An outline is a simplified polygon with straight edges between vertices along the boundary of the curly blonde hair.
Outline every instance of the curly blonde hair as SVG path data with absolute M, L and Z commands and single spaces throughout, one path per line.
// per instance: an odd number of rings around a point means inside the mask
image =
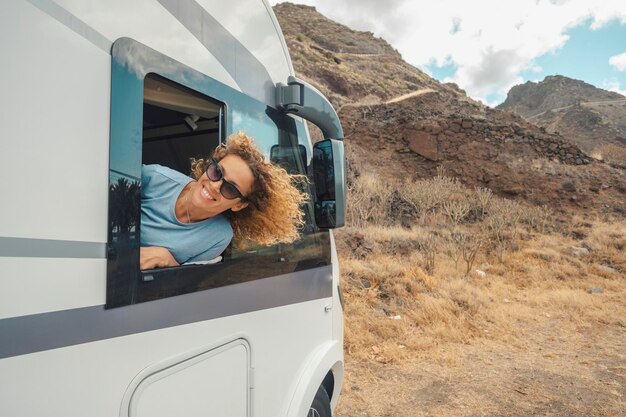
M 264 156 L 255 144 L 254 139 L 239 131 L 214 150 L 212 157 L 215 161 L 219 161 L 227 155 L 236 155 L 242 158 L 250 168 L 254 177 L 252 190 L 246 199 L 249 203 L 247 207 L 239 211 L 228 211 L 223 213 L 229 220 L 233 229 L 236 244 L 243 245 L 246 240 L 259 244 L 268 246 L 280 243 L 291 243 L 299 237 L 299 230 L 304 224 L 304 214 L 300 207 L 307 200 L 307 195 L 299 190 L 296 185 L 300 182 L 306 182 L 306 177 L 302 175 L 292 175 L 282 168 L 265 161 Z M 209 159 L 191 159 L 191 176 L 197 180 L 204 174 L 209 163 Z

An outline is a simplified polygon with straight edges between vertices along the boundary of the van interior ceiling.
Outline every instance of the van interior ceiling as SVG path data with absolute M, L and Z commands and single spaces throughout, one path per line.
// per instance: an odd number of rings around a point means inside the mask
M 142 164 L 159 164 L 171 168 L 187 175 L 190 173 L 190 158 L 207 156 L 219 145 L 222 128 L 222 106 L 197 93 L 154 74 L 148 74 L 145 79 L 144 87 L 143 122 L 143 141 Z

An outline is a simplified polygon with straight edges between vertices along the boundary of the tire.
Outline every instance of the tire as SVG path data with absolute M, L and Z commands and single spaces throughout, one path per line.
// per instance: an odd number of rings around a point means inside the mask
M 306 417 L 332 417 L 330 404 L 330 400 L 328 394 L 323 386 L 320 386 L 312 403 L 309 411 Z

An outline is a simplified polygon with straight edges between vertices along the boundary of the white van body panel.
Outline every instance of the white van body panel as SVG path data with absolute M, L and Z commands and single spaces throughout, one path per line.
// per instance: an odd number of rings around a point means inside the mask
M 102 192 L 108 185 L 108 151 L 110 96 L 110 56 L 65 26 L 24 0 L 11 0 L 4 4 L 0 19 L 3 35 L 0 50 L 3 63 L 0 67 L 0 88 L 5 99 L 0 100 L 0 125 L 2 140 L 0 144 L 0 177 L 7 180 L 0 181 L 0 193 L 4 196 L 0 211 L 0 236 L 97 242 L 106 242 L 107 194 Z
M 106 259 L 89 259 L 0 257 L 0 268 L 2 279 L 2 291 L 0 291 L 0 319 L 12 317 L 23 316 L 104 304 L 106 295 Z
M 37 415 L 106 417 L 126 414 L 120 410 L 128 387 L 143 369 L 199 349 L 209 350 L 223 344 L 225 340 L 241 339 L 241 334 L 233 333 L 233 329 L 244 328 L 253 329 L 244 337 L 251 347 L 251 362 L 254 369 L 254 408 L 256 416 L 281 416 L 292 398 L 286 394 L 294 392 L 302 376 L 296 372 L 308 358 L 303 354 L 318 346 L 320 340 L 329 339 L 331 314 L 324 311 L 329 300 L 318 300 L 283 307 L 131 335 L 8 358 L 0 360 L 0 378 L 2 382 L 0 393 L 0 416 L 29 417 Z M 283 336 L 300 327 L 308 329 L 303 337 L 290 340 L 286 347 Z M 185 398 L 187 385 L 179 385 L 169 394 L 173 398 Z M 277 362 L 265 360 L 278 354 L 281 359 Z M 285 398 L 284 403 L 275 403 L 275 398 Z M 7 381 L 3 379 L 8 375 L 19 376 Z M 204 382 L 200 379 L 187 383 L 194 384 Z M 313 397 L 307 399 L 310 405 Z M 253 328 L 248 324 L 253 321 Z
M 275 83 L 286 80 L 289 75 L 293 75 L 293 69 L 274 19 L 268 19 L 268 3 L 257 0 L 240 0 L 226 4 L 219 0 L 203 0 L 195 2 L 179 2 L 175 0 L 135 0 L 131 2 L 123 0 L 110 0 L 95 8 L 93 3 L 79 0 L 59 0 L 58 4 L 70 13 L 76 16 L 111 42 L 122 37 L 130 37 L 186 65 L 223 82 L 231 87 L 240 89 L 255 98 L 270 103 L 274 101 L 273 92 L 267 86 L 259 85 L 257 91 L 243 90 L 241 81 L 251 69 L 247 67 L 235 67 L 235 74 L 229 74 L 221 62 L 208 52 L 203 42 L 225 41 L 219 38 L 220 34 L 215 28 L 209 26 L 193 13 L 197 13 L 196 9 L 185 10 L 185 4 L 195 3 L 197 7 L 201 7 L 245 48 L 250 51 L 263 65 Z M 187 17 L 194 26 L 195 36 L 179 21 L 174 18 L 169 10 L 179 10 L 179 16 Z M 237 44 L 224 45 L 231 49 L 229 55 L 233 59 L 237 59 Z M 256 22 L 252 26 L 245 22 Z
M 167 11 L 157 0 L 135 0 L 130 2 L 122 0 L 110 0 L 97 7 L 91 2 L 76 0 L 59 0 L 57 3 L 68 12 L 77 17 L 109 42 L 109 48 L 116 39 L 123 37 L 130 37 L 155 49 L 199 71 L 218 79 L 234 88 L 238 88 L 236 83 L 215 57 L 209 54 L 201 42 Z

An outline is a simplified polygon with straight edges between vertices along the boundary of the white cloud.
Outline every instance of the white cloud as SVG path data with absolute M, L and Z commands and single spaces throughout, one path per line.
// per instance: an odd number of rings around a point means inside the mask
M 626 23 L 626 9 L 623 0 L 602 0 L 594 2 L 593 6 L 588 6 L 593 8 L 592 16 L 593 20 L 591 27 L 593 29 L 598 29 L 610 22 L 617 19 L 622 24 Z
M 319 12 L 332 19 L 358 30 L 368 30 L 388 41 L 401 53 L 406 61 L 421 68 L 430 65 L 442 66 L 452 64 L 458 69 L 450 81 L 455 82 L 471 96 L 486 102 L 486 97 L 496 95 L 505 96 L 509 88 L 522 81 L 521 72 L 536 67 L 534 60 L 547 53 L 555 52 L 567 42 L 566 30 L 590 20 L 592 29 L 597 29 L 615 19 L 626 23 L 626 6 L 623 0 L 518 0 L 513 1 L 491 0 L 444 0 L 436 1 L 394 0 L 383 2 L 376 0 L 291 0 L 315 6 Z
M 626 97 L 626 89 L 622 89 L 620 85 L 619 81 L 615 80 L 616 79 L 613 79 L 609 80 L 605 80 L 603 84 L 603 88 L 609 91 L 615 92 L 622 95 Z
M 613 56 L 609 58 L 609 64 L 614 67 L 619 71 L 623 71 L 626 70 L 626 52 L 624 52 L 624 53 L 616 55 Z

